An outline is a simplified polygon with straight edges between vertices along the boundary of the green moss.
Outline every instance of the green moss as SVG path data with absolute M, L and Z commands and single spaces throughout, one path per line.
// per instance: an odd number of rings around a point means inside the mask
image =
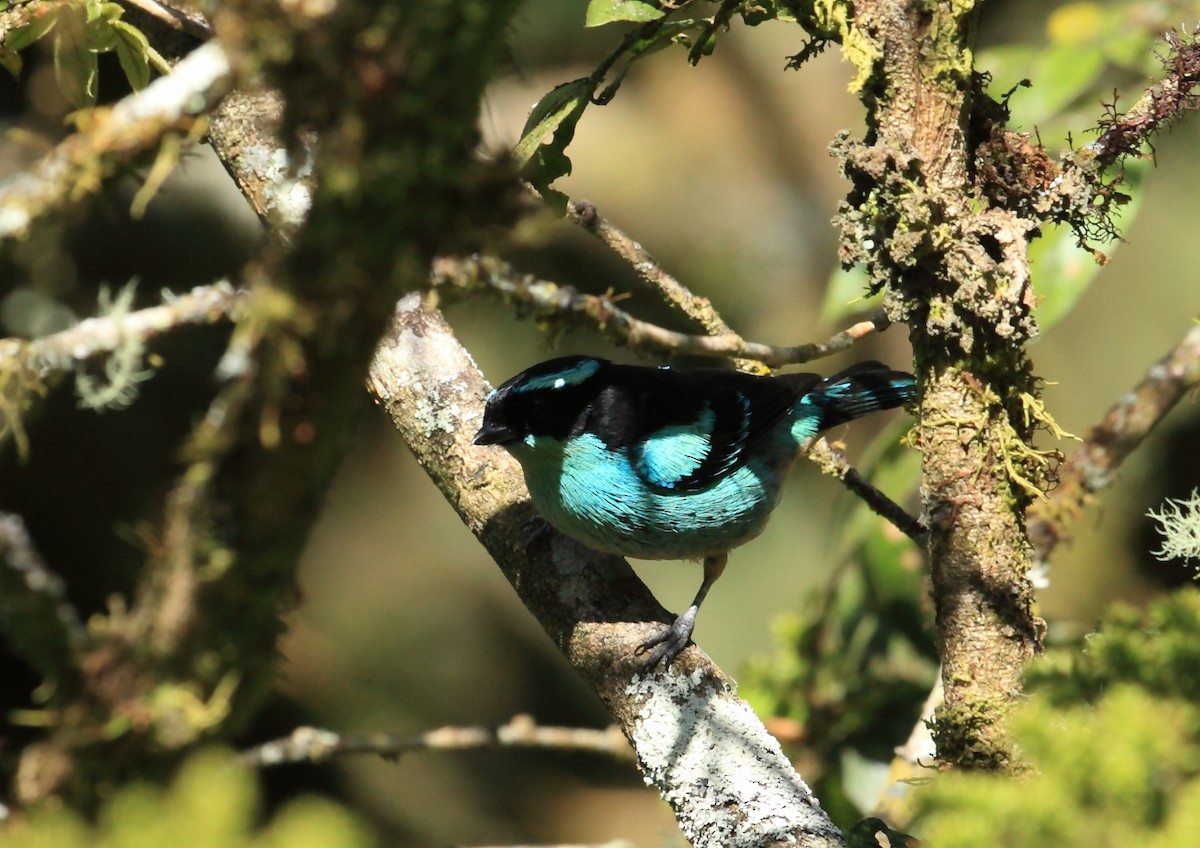
M 840 41 L 844 58 L 856 67 L 856 73 L 849 85 L 849 92 L 856 93 L 861 92 L 874 73 L 876 65 L 882 57 L 882 50 L 875 40 L 854 23 L 852 6 L 844 0 L 816 0 L 812 7 L 812 20 L 817 31 L 829 34 L 829 40 Z
M 1011 764 L 1011 743 L 1000 728 L 1000 722 L 1009 704 L 984 701 L 967 701 L 954 708 L 943 707 L 938 710 L 931 725 L 931 732 L 941 761 L 957 764 L 961 768 L 992 772 L 1006 772 Z M 968 681 L 971 675 L 964 675 Z
M 1115 607 L 1081 654 L 1061 648 L 1031 666 L 1027 681 L 1033 696 L 1009 719 L 1009 729 L 1032 769 L 1022 778 L 962 773 L 941 775 L 916 797 L 920 820 L 915 832 L 939 848 L 994 846 L 1131 846 L 1165 848 L 1194 844 L 1200 829 L 1200 676 L 1200 594 L 1189 587 L 1155 603 L 1143 613 L 1125 605 Z
M 176 846 L 180 848 L 339 848 L 365 848 L 373 842 L 365 828 L 340 807 L 325 801 L 304 798 L 283 808 L 268 824 L 258 828 L 259 800 L 253 772 L 226 753 L 207 751 L 191 756 L 167 789 L 141 783 L 123 787 L 102 805 L 95 823 L 87 823 L 66 808 L 33 809 L 28 817 L 16 818 L 0 829 L 0 841 L 8 848 L 117 848 L 121 846 Z

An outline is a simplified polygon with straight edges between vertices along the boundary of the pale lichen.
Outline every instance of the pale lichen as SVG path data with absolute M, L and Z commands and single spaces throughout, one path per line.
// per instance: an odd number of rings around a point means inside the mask
M 1183 499 L 1166 499 L 1159 511 L 1150 510 L 1145 514 L 1158 523 L 1158 530 L 1163 537 L 1162 548 L 1151 553 L 1158 559 L 1164 561 L 1175 559 L 1192 560 L 1200 560 L 1200 489 L 1193 489 L 1190 497 Z

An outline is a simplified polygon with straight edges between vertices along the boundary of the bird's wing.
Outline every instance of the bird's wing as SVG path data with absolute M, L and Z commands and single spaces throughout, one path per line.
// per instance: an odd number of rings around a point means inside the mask
M 649 380 L 638 389 L 638 434 L 628 443 L 633 470 L 652 488 L 671 493 L 702 491 L 714 485 L 750 458 L 752 448 L 785 416 L 798 398 L 793 388 L 769 378 L 757 378 L 735 372 L 707 369 L 663 373 L 673 379 Z

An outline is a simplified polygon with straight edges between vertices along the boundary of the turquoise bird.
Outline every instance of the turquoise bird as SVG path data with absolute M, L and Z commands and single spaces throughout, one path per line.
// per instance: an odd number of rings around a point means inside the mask
M 690 639 L 700 605 L 726 565 L 729 551 L 760 535 L 777 504 L 787 472 L 819 432 L 872 412 L 899 406 L 915 398 L 915 378 L 874 361 L 857 364 L 827 378 L 809 373 L 757 376 L 716 368 L 681 369 L 623 365 L 588 356 L 569 356 L 540 363 L 509 379 L 489 395 L 475 445 L 500 445 L 520 462 L 534 507 L 553 528 L 597 551 L 644 559 L 703 559 L 703 581 L 691 605 L 669 628 L 647 640 L 640 649 L 651 652 L 646 668 L 670 664 Z

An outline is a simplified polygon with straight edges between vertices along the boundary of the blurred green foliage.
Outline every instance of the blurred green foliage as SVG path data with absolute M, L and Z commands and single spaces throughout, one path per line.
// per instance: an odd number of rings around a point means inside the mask
M 1057 649 L 1031 667 L 1027 679 L 1033 695 L 1012 719 L 1012 730 L 1032 768 L 1023 779 L 964 773 L 945 773 L 918 793 L 919 835 L 940 848 L 995 846 L 1137 846 L 1141 848 L 1175 848 L 1196 843 L 1200 828 L 1200 653 L 1200 593 L 1190 586 L 1153 602 L 1144 613 L 1124 604 L 1114 607 L 1099 631 L 1087 639 L 1084 651 Z
M 0 841 L 8 848 L 189 848 L 365 848 L 375 843 L 365 828 L 341 807 L 324 799 L 302 798 L 288 804 L 263 827 L 256 824 L 260 812 L 255 773 L 226 752 L 211 750 L 192 754 L 168 789 L 138 784 L 120 789 L 103 805 L 93 825 L 66 808 L 38 809 L 0 828 Z
M 927 608 L 923 559 L 912 542 L 856 500 L 836 521 L 834 536 L 840 539 L 839 568 L 829 583 L 810 592 L 799 611 L 776 620 L 777 651 L 768 658 L 753 660 L 740 680 L 740 693 L 764 716 L 783 717 L 800 729 L 792 741 L 802 743 L 806 755 L 816 757 L 804 772 L 835 821 L 848 822 L 858 817 L 861 800 L 875 790 L 853 784 L 870 781 L 870 773 L 885 771 L 895 746 L 907 737 L 937 676 L 937 657 Z M 897 437 L 908 424 L 901 422 L 877 439 L 874 450 L 860 463 L 875 487 L 901 502 L 912 492 L 919 470 L 919 455 L 903 446 Z M 777 725 L 776 733 L 787 742 L 788 733 Z

